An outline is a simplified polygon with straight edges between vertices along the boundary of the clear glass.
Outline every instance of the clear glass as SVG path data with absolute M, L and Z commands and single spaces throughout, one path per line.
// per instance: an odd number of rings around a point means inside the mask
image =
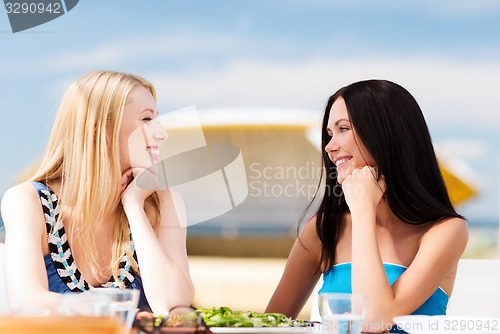
M 367 304 L 367 300 L 366 296 L 357 294 L 337 293 L 320 293 L 318 297 L 319 310 L 322 321 L 321 323 L 321 327 L 326 333 L 333 334 L 357 334 L 361 333 L 365 317 Z
M 94 295 L 89 292 L 84 292 L 80 293 L 66 293 L 59 295 L 56 307 L 56 314 L 64 316 L 106 316 L 109 314 L 108 307 L 110 301 L 109 297 L 105 296 Z
M 90 295 L 96 297 L 97 299 L 104 300 L 107 304 L 104 315 L 116 318 L 122 322 L 126 328 L 131 328 L 135 318 L 140 294 L 140 290 L 130 289 L 108 288 L 95 288 L 88 292 Z

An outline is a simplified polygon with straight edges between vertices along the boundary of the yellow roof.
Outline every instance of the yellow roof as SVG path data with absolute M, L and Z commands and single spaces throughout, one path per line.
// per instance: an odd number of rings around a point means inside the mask
M 445 163 L 440 163 L 440 168 L 451 200 L 454 205 L 459 205 L 474 197 L 477 193 L 477 190 L 467 183 L 457 175 L 450 171 L 444 164 Z

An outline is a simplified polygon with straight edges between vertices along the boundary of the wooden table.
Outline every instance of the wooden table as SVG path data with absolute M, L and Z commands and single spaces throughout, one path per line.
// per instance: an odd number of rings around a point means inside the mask
M 61 316 L 41 316 L 37 317 L 21 316 L 0 316 L 0 334 L 14 333 L 19 334 L 90 334 L 124 334 L 125 330 L 120 322 L 115 319 L 107 317 L 89 317 L 77 316 L 73 317 Z

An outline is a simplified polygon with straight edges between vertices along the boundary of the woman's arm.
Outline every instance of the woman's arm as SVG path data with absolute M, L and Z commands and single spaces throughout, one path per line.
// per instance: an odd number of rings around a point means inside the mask
M 399 315 L 410 314 L 423 304 L 449 275 L 455 271 L 459 260 L 467 244 L 468 236 L 466 222 L 458 218 L 451 218 L 434 226 L 425 233 L 420 243 L 419 249 L 414 259 L 408 268 L 396 281 L 391 287 L 388 283 L 379 253 L 374 251 L 376 243 L 375 238 L 371 233 L 364 231 L 353 232 L 353 241 L 357 246 L 353 245 L 353 269 L 352 276 L 353 292 L 361 293 L 368 296 L 368 306 L 366 322 L 373 323 L 382 322 L 386 324 L 392 323 L 393 316 Z
M 422 237 L 417 254 L 409 267 L 391 287 L 388 282 L 383 265 L 376 234 L 376 211 L 385 189 L 383 180 L 377 182 L 368 166 L 354 171 L 342 184 L 351 213 L 352 221 L 352 282 L 353 292 L 368 295 L 367 323 L 379 323 L 390 324 L 394 315 L 410 314 L 427 300 L 457 265 L 459 259 L 465 248 L 468 238 L 466 222 L 462 219 L 454 218 L 433 225 Z M 355 194 L 355 187 L 362 190 Z
M 389 312 L 395 315 L 402 314 L 407 314 L 412 312 L 426 301 L 430 296 L 450 274 L 455 272 L 460 258 L 464 251 L 468 241 L 468 233 L 467 224 L 465 220 L 458 218 L 451 218 L 441 222 L 437 223 L 430 228 L 423 236 L 417 254 L 409 267 L 393 285 L 392 288 L 395 296 L 392 310 Z
M 185 211 L 182 199 L 179 195 L 168 190 L 159 191 L 161 219 L 158 234 L 154 231 L 144 209 L 144 200 L 152 191 L 141 189 L 133 180 L 122 195 L 122 201 L 130 226 L 138 259 L 144 289 L 149 303 L 154 313 L 161 314 L 176 306 L 183 305 L 188 307 L 191 303 L 194 295 L 193 286 L 189 273 L 186 248 L 186 234 Z
M 321 243 L 317 235 L 315 228 L 315 219 L 311 219 L 306 224 L 298 239 L 295 242 L 289 255 L 283 275 L 267 307 L 265 312 L 271 312 L 282 313 L 293 318 L 297 317 L 313 290 L 321 274 L 318 268 L 321 251 Z
M 1 209 L 2 218 L 5 226 L 4 271 L 9 307 L 12 312 L 28 312 L 32 310 L 46 309 L 53 310 L 56 304 L 57 294 L 48 291 L 48 283 L 46 270 L 43 259 L 43 243 L 45 232 L 45 219 L 38 195 L 34 187 L 30 182 L 26 182 L 9 189 L 2 198 Z

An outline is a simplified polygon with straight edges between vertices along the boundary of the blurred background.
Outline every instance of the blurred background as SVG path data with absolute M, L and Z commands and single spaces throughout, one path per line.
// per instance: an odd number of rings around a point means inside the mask
M 207 142 L 234 143 L 241 148 L 248 181 L 248 198 L 236 209 L 211 220 L 188 228 L 188 247 L 197 293 L 194 302 L 201 306 L 227 306 L 263 311 L 279 278 L 305 208 L 314 194 L 321 167 L 317 128 L 328 97 L 340 87 L 358 80 L 375 78 L 391 80 L 407 88 L 417 99 L 426 117 L 439 159 L 459 212 L 469 218 L 471 239 L 463 258 L 498 258 L 500 139 L 500 2 L 492 0 L 398 1 L 255 0 L 251 1 L 122 1 L 80 1 L 74 9 L 55 20 L 23 32 L 12 34 L 6 12 L 0 8 L 0 147 L 2 156 L 0 186 L 0 197 L 12 185 L 30 176 L 43 152 L 61 96 L 72 81 L 87 71 L 105 69 L 130 72 L 144 76 L 156 86 L 160 114 L 193 105 L 198 109 Z

